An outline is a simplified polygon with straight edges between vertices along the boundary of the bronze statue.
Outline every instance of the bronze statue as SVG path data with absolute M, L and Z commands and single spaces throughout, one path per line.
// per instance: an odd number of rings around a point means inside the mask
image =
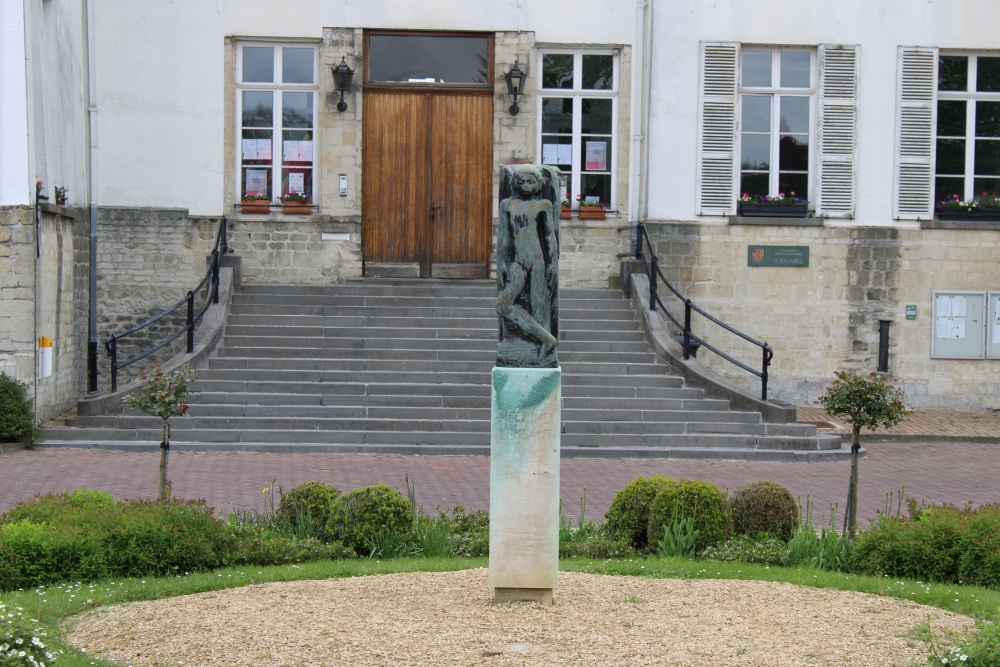
M 556 367 L 558 336 L 558 285 L 559 215 L 555 206 L 554 182 L 558 183 L 558 170 L 532 165 L 517 165 L 504 183 L 504 187 L 509 184 L 510 194 L 500 202 L 497 238 L 497 277 L 498 295 L 496 309 L 499 316 L 499 342 L 495 365 L 509 367 Z

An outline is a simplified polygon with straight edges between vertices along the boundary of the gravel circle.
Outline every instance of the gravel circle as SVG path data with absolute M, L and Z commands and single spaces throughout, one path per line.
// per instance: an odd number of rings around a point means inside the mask
M 723 667 L 785 667 L 849 665 L 905 666 L 926 661 L 925 646 L 909 636 L 916 625 L 930 621 L 935 630 L 967 631 L 975 624 L 967 617 L 889 597 L 758 581 L 657 579 L 561 572 L 554 605 L 493 603 L 486 568 L 452 572 L 395 574 L 312 581 L 270 583 L 96 609 L 66 620 L 66 640 L 87 652 L 125 665 L 284 666 L 437 665 L 559 665 L 588 666 L 653 665 Z

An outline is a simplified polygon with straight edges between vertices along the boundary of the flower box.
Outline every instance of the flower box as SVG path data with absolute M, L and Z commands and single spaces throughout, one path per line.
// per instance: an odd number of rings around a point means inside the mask
M 568 206 L 562 206 L 561 209 L 560 219 L 571 219 L 571 208 Z
M 241 206 L 242 213 L 247 214 L 269 214 L 270 202 L 266 200 L 243 200 Z
M 594 219 L 601 220 L 606 218 L 606 209 L 602 207 L 593 207 L 581 206 L 578 210 L 578 215 L 580 219 Z
M 283 212 L 286 214 L 302 215 L 306 214 L 310 214 L 312 210 L 312 206 L 310 202 L 286 201 L 283 204 Z
M 989 220 L 993 220 L 1000 221 L 1000 209 L 979 209 L 970 211 L 966 211 L 942 209 L 937 212 L 938 219 L 945 221 Z
M 766 203 L 740 202 L 738 205 L 738 215 L 744 217 L 767 217 L 800 218 L 806 217 L 808 212 L 808 203 L 802 203 L 788 204 Z

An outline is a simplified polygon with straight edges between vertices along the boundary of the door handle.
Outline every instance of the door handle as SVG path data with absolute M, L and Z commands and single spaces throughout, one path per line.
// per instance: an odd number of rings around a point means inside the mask
M 436 220 L 438 211 L 442 208 L 439 204 L 432 204 L 431 209 L 431 220 L 434 221 Z

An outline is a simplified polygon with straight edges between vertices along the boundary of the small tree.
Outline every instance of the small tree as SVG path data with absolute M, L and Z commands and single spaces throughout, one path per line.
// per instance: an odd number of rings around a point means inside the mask
M 819 399 L 826 412 L 832 416 L 844 418 L 852 425 L 851 474 L 844 527 L 844 532 L 850 539 L 854 538 L 857 524 L 858 470 L 860 446 L 860 431 L 864 427 L 874 431 L 879 427 L 891 428 L 899 423 L 908 412 L 903 402 L 905 396 L 903 390 L 896 387 L 883 375 L 873 372 L 867 375 L 857 374 L 844 371 L 836 371 L 836 380 Z
M 141 373 L 137 381 L 137 390 L 133 393 L 125 396 L 124 401 L 127 406 L 153 416 L 161 418 L 163 427 L 163 438 L 160 444 L 160 476 L 158 488 L 158 500 L 165 500 L 168 495 L 168 478 L 167 474 L 169 443 L 169 421 L 171 417 L 184 415 L 189 407 L 185 402 L 191 383 L 197 378 L 192 370 L 178 370 L 165 374 L 158 365 L 151 374 Z

